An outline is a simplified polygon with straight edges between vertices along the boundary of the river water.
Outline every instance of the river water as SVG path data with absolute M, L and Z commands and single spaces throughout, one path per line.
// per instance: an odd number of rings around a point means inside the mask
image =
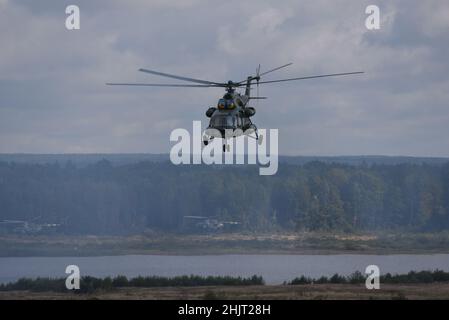
M 191 275 L 213 275 L 250 276 L 255 274 L 263 276 L 267 284 L 280 284 L 285 281 L 289 281 L 298 276 L 303 275 L 311 277 L 329 276 L 333 274 L 348 275 L 358 270 L 363 272 L 368 265 L 375 265 L 379 266 L 381 273 L 406 273 L 412 270 L 418 271 L 439 269 L 449 272 L 449 254 L 421 255 L 346 255 L 213 255 L 191 256 L 145 255 L 110 256 L 90 257 L 6 257 L 0 258 L 0 283 L 14 281 L 22 277 L 66 277 L 65 270 L 67 265 L 76 265 L 80 268 L 81 276 L 88 275 L 98 277 L 124 275 L 128 277 L 157 275 L 162 276 Z

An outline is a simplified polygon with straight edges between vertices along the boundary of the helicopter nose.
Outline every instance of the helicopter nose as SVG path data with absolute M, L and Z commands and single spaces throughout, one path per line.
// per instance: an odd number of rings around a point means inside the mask
M 222 129 L 212 127 L 208 127 L 205 131 L 205 134 L 209 136 L 211 136 L 217 138 L 223 138 L 224 134 L 225 131 Z

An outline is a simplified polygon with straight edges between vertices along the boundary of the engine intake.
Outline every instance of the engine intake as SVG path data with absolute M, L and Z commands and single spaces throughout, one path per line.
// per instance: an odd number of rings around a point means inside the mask
M 244 111 L 245 115 L 245 116 L 250 117 L 254 116 L 256 112 L 255 108 L 251 107 L 247 107 L 247 109 L 246 107 Z
M 206 111 L 206 115 L 209 119 L 217 109 L 218 108 L 211 107 Z

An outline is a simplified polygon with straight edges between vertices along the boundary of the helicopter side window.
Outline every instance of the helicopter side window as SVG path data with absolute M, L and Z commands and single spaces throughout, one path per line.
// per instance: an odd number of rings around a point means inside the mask
M 238 106 L 243 107 L 243 105 L 244 105 L 242 100 L 240 98 L 236 98 L 235 101 L 235 102 Z

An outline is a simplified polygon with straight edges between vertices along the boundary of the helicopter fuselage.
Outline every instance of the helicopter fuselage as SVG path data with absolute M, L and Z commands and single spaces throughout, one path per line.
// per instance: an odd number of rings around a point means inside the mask
M 218 100 L 217 107 L 212 107 L 207 110 L 206 116 L 210 117 L 209 126 L 206 128 L 205 135 L 215 138 L 231 138 L 246 134 L 247 135 L 251 134 L 257 130 L 256 126 L 252 122 L 250 118 L 255 114 L 255 109 L 248 106 L 249 96 L 231 92 L 227 92 L 222 98 Z

